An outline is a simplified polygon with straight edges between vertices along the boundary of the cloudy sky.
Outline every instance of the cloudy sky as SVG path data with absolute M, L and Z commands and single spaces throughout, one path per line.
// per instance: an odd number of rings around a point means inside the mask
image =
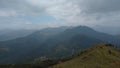
M 120 25 L 120 0 L 0 0 L 0 29 L 38 29 L 46 27 L 63 26 L 79 25 L 96 26 L 96 25 L 101 26 L 107 26 L 111 27 L 111 26 L 115 27 L 119 27 Z

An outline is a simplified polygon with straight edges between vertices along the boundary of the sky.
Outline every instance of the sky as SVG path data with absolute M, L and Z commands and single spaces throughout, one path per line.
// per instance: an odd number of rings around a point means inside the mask
M 49 27 L 67 26 L 85 25 L 88 26 L 99 26 L 116 27 L 120 27 L 120 0 L 0 0 L 0 29 L 39 29 Z

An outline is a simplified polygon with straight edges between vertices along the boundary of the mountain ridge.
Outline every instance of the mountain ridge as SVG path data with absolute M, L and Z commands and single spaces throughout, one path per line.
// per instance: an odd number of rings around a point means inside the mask
M 4 47 L 9 48 L 9 51 L 6 56 L 1 59 L 0 63 L 7 63 L 5 62 L 11 63 L 22 62 L 26 60 L 33 60 L 34 58 L 38 58 L 44 56 L 51 58 L 55 57 L 59 58 L 67 56 L 69 56 L 73 53 L 72 50 L 75 50 L 76 53 L 80 48 L 82 50 L 93 46 L 94 45 L 100 43 L 109 43 L 108 41 L 112 41 L 111 43 L 115 44 L 117 44 L 113 42 L 118 40 L 117 39 L 111 35 L 106 34 L 99 32 L 96 31 L 91 28 L 84 26 L 77 26 L 79 27 L 75 27 L 69 28 L 64 30 L 63 28 L 57 29 L 49 29 L 37 32 L 34 33 L 28 36 L 21 38 L 20 38 L 13 40 L 2 42 L 0 42 L 0 47 Z M 15 58 L 13 59 L 15 60 L 11 60 L 11 59 Z M 117 46 L 119 47 L 118 44 Z M 6 60 L 7 59 L 8 59 L 10 60 Z M 98 37 L 99 36 L 101 37 Z

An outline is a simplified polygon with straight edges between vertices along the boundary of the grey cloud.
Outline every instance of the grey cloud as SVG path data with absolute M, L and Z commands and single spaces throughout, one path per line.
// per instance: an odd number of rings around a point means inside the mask
M 120 10 L 120 6 L 119 8 L 120 4 L 120 0 L 79 0 L 79 2 L 78 2 L 81 7 L 79 8 L 81 8 L 83 12 L 90 13 L 94 13 L 92 14 L 97 13 L 106 13 L 115 12 L 119 12 Z
M 29 3 L 25 0 L 0 0 L 0 11 L 4 11 L 4 12 L 12 14 L 9 12 L 12 11 L 13 13 L 13 11 L 19 15 L 32 14 L 38 14 L 39 12 L 39 14 L 43 12 L 44 12 L 44 8 L 42 7 L 37 7 Z M 8 14 L 8 16 L 9 16 L 9 15 Z
M 7 17 L 8 16 L 25 15 L 40 15 L 41 13 L 44 14 L 52 16 L 58 19 L 64 19 L 67 23 L 64 25 L 72 25 L 74 24 L 79 25 L 77 24 L 88 25 L 105 25 L 109 26 L 113 24 L 115 25 L 113 26 L 118 26 L 120 21 L 119 19 L 120 17 L 120 0 L 45 0 L 45 1 L 43 0 L 0 0 L 0 17 L 4 18 L 0 23 L 2 22 L 5 23 L 5 22 L 8 23 L 12 22 L 17 18 L 9 19 L 3 17 L 3 16 Z M 15 20 L 15 23 L 18 23 L 18 27 L 21 22 L 17 22 Z M 22 21 L 22 22 L 26 22 L 26 20 Z M 38 1 L 38 3 L 36 2 Z M 7 25 L 6 23 L 5 25 Z M 58 23 L 57 25 L 59 25 Z M 33 3 L 34 2 L 36 3 Z
M 86 18 L 86 20 L 87 20 L 92 24 L 97 25 L 101 25 L 112 26 L 110 25 L 115 26 L 120 26 L 119 22 L 120 24 L 120 18 L 119 20 L 120 16 L 120 0 L 76 0 L 76 4 L 78 4 L 80 9 L 81 9 L 81 13 L 82 17 Z

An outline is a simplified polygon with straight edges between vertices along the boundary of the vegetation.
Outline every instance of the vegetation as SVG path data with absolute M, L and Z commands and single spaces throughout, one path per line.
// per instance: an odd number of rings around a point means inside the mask
M 22 63 L 30 61 L 32 61 L 37 58 L 45 56 L 46 57 L 52 59 L 60 59 L 71 56 L 72 55 L 77 52 L 88 48 L 93 47 L 93 45 L 100 43 L 111 43 L 115 45 L 120 48 L 119 43 L 120 45 L 120 39 L 119 39 L 114 36 L 107 34 L 96 31 L 94 29 L 84 26 L 77 26 L 79 27 L 65 28 L 50 28 L 41 30 L 34 33 L 25 37 L 19 38 L 13 40 L 3 41 L 5 42 L 0 42 L 0 48 L 4 48 L 8 51 L 3 52 L 5 53 L 0 54 L 0 64 L 9 64 Z
M 44 29 L 40 31 L 34 33 L 28 36 L 21 38 L 16 39 L 3 42 L 0 42 L 0 46 L 2 47 L 6 47 L 10 50 L 6 53 L 1 55 L 3 56 L 0 56 L 0 61 L 1 59 L 0 63 L 7 64 L 22 63 L 20 62 L 30 61 L 36 58 L 38 58 L 42 56 L 45 56 L 49 58 L 62 58 L 70 56 L 73 52 L 74 51 L 76 51 L 91 47 L 96 44 L 99 43 L 103 42 L 102 41 L 93 37 L 84 35 L 84 34 L 81 33 L 84 32 L 93 32 L 93 35 L 95 31 L 90 28 L 86 27 L 79 26 L 81 27 L 77 27 L 69 29 L 64 30 L 63 28 L 55 29 Z
M 57 60 L 53 59 L 55 60 L 51 60 L 47 58 L 44 58 L 42 61 L 40 57 L 40 60 L 39 58 L 34 60 L 33 62 L 30 62 L 26 64 L 8 64 L 0 65 L 0 68 L 120 68 L 120 50 L 119 50 L 114 46 L 110 44 L 99 44 L 93 47 L 80 52 L 81 53 L 77 53 L 73 55 L 72 56 Z
M 120 68 L 120 51 L 115 48 L 109 44 L 98 44 L 98 45 L 94 47 L 84 51 L 80 54 L 78 54 L 78 56 L 68 61 L 59 63 L 59 64 L 49 67 L 52 68 Z

